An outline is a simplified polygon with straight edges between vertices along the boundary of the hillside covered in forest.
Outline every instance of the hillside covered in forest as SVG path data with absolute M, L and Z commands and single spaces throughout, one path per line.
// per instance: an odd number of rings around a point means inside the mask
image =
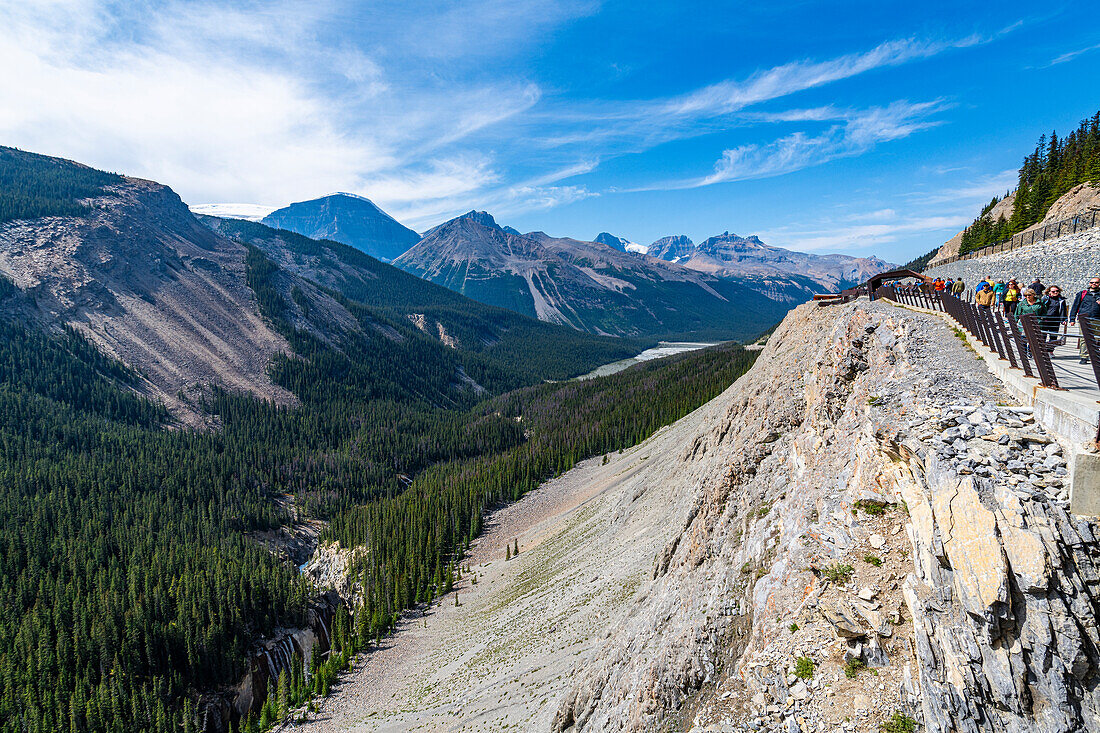
M 649 342 L 589 335 L 479 303 L 395 269 L 353 248 L 251 223 L 195 219 L 170 189 L 151 182 L 99 173 L 70 162 L 4 149 L 0 194 L 20 203 L 0 227 L 0 500 L 0 585 L 7 601 L 0 611 L 0 731 L 262 731 L 312 695 L 323 694 L 353 653 L 375 645 L 402 613 L 447 591 L 489 508 L 508 502 L 586 457 L 629 446 L 720 392 L 752 364 L 753 354 L 733 344 L 648 364 L 600 380 L 559 381 L 643 349 Z M 318 604 L 318 591 L 268 538 L 288 536 L 299 544 L 333 540 L 366 550 L 353 570 L 363 605 L 340 605 L 327 632 L 331 654 L 287 660 L 269 688 L 243 699 L 238 685 L 263 641 L 304 626 Z M 307 520 L 321 536 L 294 536 Z

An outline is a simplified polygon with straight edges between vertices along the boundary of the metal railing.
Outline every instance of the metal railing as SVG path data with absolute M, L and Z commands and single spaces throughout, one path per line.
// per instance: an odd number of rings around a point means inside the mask
M 1018 233 L 1009 238 L 963 254 L 952 256 L 929 265 L 926 270 L 959 261 L 978 258 L 1015 249 L 1035 243 L 1086 230 L 1100 225 L 1100 217 L 1097 210 L 1092 210 L 1027 231 Z
M 887 299 L 897 303 L 945 313 L 1000 359 L 1008 361 L 1011 369 L 1021 368 L 1027 377 L 1037 377 L 1045 388 L 1061 389 L 1052 358 L 1054 348 L 1065 341 L 1069 334 L 1043 331 L 1037 316 L 1030 314 L 1018 318 L 1005 317 L 996 308 L 974 304 L 953 295 L 917 288 L 897 289 L 884 285 L 875 291 L 874 297 Z M 1098 388 L 1100 388 L 1100 319 L 1082 318 L 1082 336 L 1092 365 Z

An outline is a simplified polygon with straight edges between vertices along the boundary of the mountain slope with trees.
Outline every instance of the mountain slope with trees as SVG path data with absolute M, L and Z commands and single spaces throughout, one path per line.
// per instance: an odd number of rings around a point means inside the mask
M 351 653 L 369 647 L 405 609 L 443 593 L 488 507 L 517 496 L 584 457 L 630 444 L 716 394 L 750 365 L 755 355 L 730 345 L 632 369 L 608 379 L 543 384 L 636 348 L 629 342 L 591 336 L 477 304 L 344 247 L 258 226 L 219 233 L 195 220 L 169 188 L 125 177 L 85 199 L 69 189 L 80 213 L 13 220 L 0 229 L 0 270 L 0 301 L 0 559 L 0 731 L 198 731 L 210 694 L 229 694 L 260 639 L 302 624 L 315 592 L 291 563 L 268 550 L 259 538 L 305 515 L 330 523 L 325 538 L 367 545 L 366 561 L 356 568 L 368 605 L 353 615 L 338 610 L 329 658 L 311 661 L 308 690 L 302 673 L 279 685 L 275 701 L 258 700 L 239 729 L 253 731 L 275 721 L 291 701 L 324 691 Z M 235 329 L 261 330 L 280 347 L 261 353 L 263 392 L 213 378 L 185 396 L 189 408 L 205 418 L 202 431 L 179 427 L 148 385 L 164 377 L 142 373 L 155 364 L 166 374 L 193 374 L 202 349 L 167 349 L 156 362 L 122 363 L 105 339 L 137 312 L 154 324 L 167 317 L 163 305 L 181 281 L 196 295 L 214 291 L 235 309 L 211 314 L 206 301 L 181 297 L 169 312 L 177 321 L 231 320 Z M 456 342 L 423 331 L 412 316 L 437 312 Z M 55 266 L 32 269 L 19 253 L 33 247 Z M 47 168 L 74 164 L 47 158 Z

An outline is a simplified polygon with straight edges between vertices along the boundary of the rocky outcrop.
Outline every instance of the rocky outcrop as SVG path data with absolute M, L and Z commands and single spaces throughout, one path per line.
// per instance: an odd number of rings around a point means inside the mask
M 351 575 L 350 570 L 355 561 L 365 556 L 368 551 L 366 547 L 342 548 L 338 542 L 321 543 L 302 567 L 302 573 L 311 580 L 316 587 L 335 590 L 347 603 L 354 605 L 360 598 L 360 590 Z
M 576 674 L 556 713 L 554 731 L 574 730 L 877 731 L 887 722 L 935 731 L 1076 731 L 1100 726 L 1100 604 L 1100 554 L 1096 522 L 1066 514 L 1062 449 L 1024 408 L 1013 407 L 1003 387 L 937 319 L 879 303 L 799 308 L 772 335 L 755 368 L 724 395 L 725 417 L 683 448 L 684 470 L 703 477 L 687 513 L 673 519 L 682 529 L 655 558 L 652 583 L 638 591 L 633 604 Z M 719 474 L 700 470 L 703 465 L 725 466 Z
M 344 602 L 336 591 L 328 591 L 319 596 L 307 612 L 307 624 L 301 628 L 277 630 L 272 638 L 261 641 L 250 654 L 247 674 L 233 688 L 205 696 L 201 702 L 199 714 L 203 733 L 228 733 L 245 715 L 257 713 L 266 701 L 269 688 L 284 670 L 290 676 L 297 657 L 308 671 L 312 656 L 326 654 L 331 646 L 330 631 L 336 610 Z
M 951 465 L 933 456 L 926 462 L 910 459 L 915 481 L 902 484 L 914 518 L 911 528 L 916 570 L 905 582 L 905 596 L 916 630 L 920 706 L 927 731 L 1080 731 L 1100 728 L 1100 639 L 1095 621 L 1100 613 L 1100 552 L 1090 522 L 1069 516 L 1061 506 L 971 477 L 959 477 Z

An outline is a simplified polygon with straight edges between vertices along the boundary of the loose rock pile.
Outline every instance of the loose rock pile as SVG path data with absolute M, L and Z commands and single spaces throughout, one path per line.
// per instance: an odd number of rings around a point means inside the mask
M 985 404 L 951 405 L 938 417 L 933 417 L 917 427 L 919 439 L 928 444 L 940 459 L 951 462 L 959 475 L 975 475 L 991 479 L 998 485 L 1008 484 L 1028 499 L 1041 495 L 1055 499 L 1064 507 L 1068 508 L 1068 471 L 1062 448 L 1035 419 L 1030 407 Z

